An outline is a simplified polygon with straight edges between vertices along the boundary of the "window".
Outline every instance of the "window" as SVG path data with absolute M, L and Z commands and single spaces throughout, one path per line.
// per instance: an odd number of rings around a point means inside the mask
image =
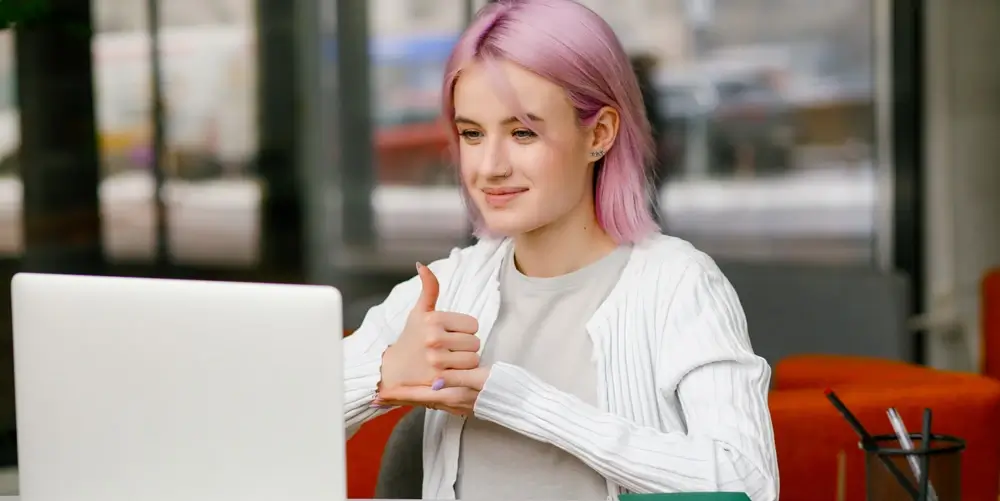
M 432 17 L 437 9 L 438 6 L 436 0 L 407 0 L 406 3 L 408 11 L 408 16 L 411 21 L 419 22 L 424 21 Z

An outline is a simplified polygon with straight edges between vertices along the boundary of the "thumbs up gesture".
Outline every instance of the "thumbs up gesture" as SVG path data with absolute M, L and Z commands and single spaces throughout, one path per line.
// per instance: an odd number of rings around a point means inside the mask
M 458 313 L 437 311 L 436 307 L 440 286 L 437 278 L 429 268 L 418 264 L 417 269 L 422 287 L 421 293 L 407 320 L 403 331 L 396 342 L 386 350 L 383 356 L 382 375 L 377 403 L 381 405 L 419 405 L 460 414 L 471 413 L 474 397 L 470 392 L 478 393 L 479 388 L 471 389 L 457 384 L 486 378 L 469 372 L 478 369 L 480 340 L 476 335 L 479 325 L 474 317 Z

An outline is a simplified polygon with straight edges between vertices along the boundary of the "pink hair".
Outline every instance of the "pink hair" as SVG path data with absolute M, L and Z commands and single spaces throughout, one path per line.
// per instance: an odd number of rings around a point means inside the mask
M 443 91 L 443 117 L 450 122 L 455 116 L 453 98 L 454 86 L 462 69 L 476 62 L 506 61 L 520 66 L 562 87 L 573 104 L 582 125 L 591 125 L 600 110 L 606 106 L 616 109 L 620 116 L 619 132 L 615 142 L 597 166 L 594 195 L 597 219 L 602 228 L 619 243 L 633 243 L 658 230 L 648 206 L 651 194 L 648 171 L 653 157 L 653 141 L 637 81 L 626 53 L 610 26 L 597 14 L 573 0 L 501 0 L 484 7 L 459 39 L 447 63 Z M 485 233 L 482 217 L 462 187 L 463 196 L 479 235 Z M 453 125 L 449 124 L 451 147 L 456 159 L 458 154 L 458 138 Z M 508 82 L 499 82 L 505 98 L 515 98 Z

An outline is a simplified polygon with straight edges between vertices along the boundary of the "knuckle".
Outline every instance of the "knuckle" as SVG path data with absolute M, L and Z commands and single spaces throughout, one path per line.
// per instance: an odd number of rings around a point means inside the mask
M 439 331 L 430 331 L 425 336 L 425 346 L 428 348 L 439 348 L 443 347 L 444 339 L 443 332 Z
M 439 369 L 444 369 L 444 360 L 440 352 L 436 351 L 428 351 L 426 358 L 427 363 L 432 367 Z

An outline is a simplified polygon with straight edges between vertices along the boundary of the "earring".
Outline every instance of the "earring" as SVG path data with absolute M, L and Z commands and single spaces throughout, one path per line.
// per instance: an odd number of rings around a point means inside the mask
M 591 152 L 591 156 L 595 158 L 599 158 L 604 156 L 605 152 L 603 148 L 593 152 Z

